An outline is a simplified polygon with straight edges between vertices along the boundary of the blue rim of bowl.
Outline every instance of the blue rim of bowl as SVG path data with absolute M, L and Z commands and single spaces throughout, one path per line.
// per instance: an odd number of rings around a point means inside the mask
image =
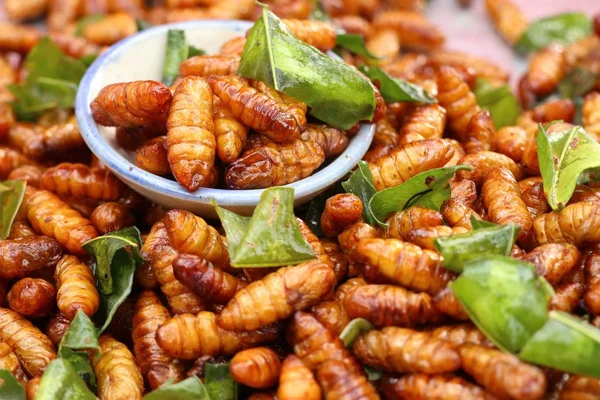
M 186 201 L 207 203 L 213 198 L 219 205 L 256 206 L 264 189 L 237 190 L 225 189 L 201 188 L 194 192 L 187 192 L 178 182 L 149 173 L 130 162 L 110 146 L 101 135 L 91 114 L 89 94 L 91 84 L 97 73 L 103 66 L 116 60 L 123 49 L 149 37 L 173 29 L 183 30 L 201 25 L 208 26 L 229 27 L 232 31 L 245 32 L 252 26 L 252 22 L 236 20 L 202 20 L 162 25 L 157 27 L 150 28 L 117 43 L 96 59 L 86 72 L 80 83 L 75 105 L 76 115 L 82 136 L 91 151 L 110 169 L 118 175 L 125 176 L 139 185 L 154 191 L 161 192 L 170 197 Z M 295 188 L 295 199 L 306 197 L 313 193 L 320 193 L 345 176 L 364 156 L 373 138 L 375 129 L 373 124 L 362 124 L 360 131 L 353 137 L 345 151 L 323 168 L 310 176 L 285 186 Z

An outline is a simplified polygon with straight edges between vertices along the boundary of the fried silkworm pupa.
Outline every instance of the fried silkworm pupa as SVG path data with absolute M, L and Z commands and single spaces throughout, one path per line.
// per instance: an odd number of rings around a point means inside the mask
M 385 230 L 384 236 L 388 238 L 393 238 L 401 240 L 407 240 L 410 232 L 414 230 L 429 227 L 435 227 L 443 224 L 443 219 L 440 213 L 432 209 L 420 206 L 413 206 L 406 210 L 392 214 L 387 221 L 388 226 Z
M 15 124 L 15 118 L 14 113 L 10 104 L 6 103 L 0 103 L 0 139 L 4 140 L 9 134 L 12 128 Z
M 322 301 L 310 309 L 311 314 L 325 327 L 337 335 L 339 335 L 350 321 L 349 317 L 341 302 L 337 301 Z
M 471 216 L 473 215 L 479 219 L 481 218 L 472 208 L 467 206 L 459 201 L 451 199 L 443 203 L 440 211 L 444 217 L 444 221 L 450 226 L 455 227 L 463 227 L 471 231 L 472 227 L 470 220 Z
M 183 379 L 183 366 L 179 364 L 164 352 L 158 345 L 155 338 L 156 332 L 160 326 L 170 319 L 170 315 L 166 308 L 162 305 L 160 299 L 151 291 L 144 291 L 139 296 L 136 303 L 135 314 L 133 320 L 133 330 L 132 334 L 134 346 L 134 352 L 136 361 L 147 381 L 151 389 L 155 389 L 164 383 L 170 380 L 177 382 Z
M 319 261 L 312 261 L 293 266 L 282 268 L 268 275 L 263 279 L 252 283 L 238 292 L 217 317 L 217 324 L 222 328 L 237 331 L 251 331 L 288 317 L 295 311 L 303 310 L 319 302 L 321 298 L 332 290 L 335 283 L 335 277 L 332 269 L 329 265 Z M 266 302 L 273 304 L 274 308 L 270 309 L 260 306 Z
M 246 43 L 246 38 L 241 36 L 240 37 L 236 37 L 226 42 L 222 45 L 220 49 L 219 54 L 234 55 L 241 56 Z
M 486 7 L 487 11 L 490 16 L 495 27 L 499 33 L 509 44 L 514 45 L 518 41 L 529 26 L 529 23 L 526 17 L 512 0 L 486 0 Z
M 459 355 L 451 343 L 434 337 L 428 332 L 420 332 L 404 328 L 388 327 L 381 330 L 372 330 L 359 337 L 353 344 L 353 352 L 359 360 L 368 365 L 387 372 L 397 372 L 401 373 L 412 372 L 422 372 L 430 374 L 453 372 L 460 368 L 461 362 Z
M 546 196 L 543 189 L 542 177 L 530 177 L 532 178 L 527 178 L 518 182 L 520 193 L 521 191 L 521 197 L 525 204 L 526 204 L 532 218 L 533 219 L 540 215 L 549 211 L 550 207 L 547 202 Z M 577 193 L 574 193 L 574 198 Z
M 593 92 L 585 95 L 582 111 L 582 120 L 583 126 L 587 132 L 598 140 L 600 137 L 600 92 Z
M 13 170 L 21 166 L 26 165 L 36 165 L 36 162 L 27 157 L 18 151 L 7 147 L 0 146 L 0 179 L 5 180 Z
M 593 400 L 600 397 L 600 380 L 595 378 L 575 375 L 573 375 L 568 379 L 560 391 L 559 394 L 558 400 Z
M 201 77 L 186 77 L 178 85 L 173 96 L 167 123 L 167 142 L 168 160 L 173 174 L 179 183 L 187 190 L 191 192 L 201 187 L 211 186 L 214 179 L 213 172 L 215 157 L 216 145 L 214 132 L 213 111 L 213 96 L 207 83 Z
M 356 261 L 355 258 L 355 253 L 356 247 L 361 239 L 375 238 L 379 238 L 380 235 L 376 228 L 363 222 L 358 222 L 346 228 L 338 237 L 338 240 L 341 248 L 347 256 L 349 261 L 352 262 Z
M 449 342 L 456 346 L 459 346 L 463 344 L 468 343 L 489 347 L 494 347 L 493 343 L 489 341 L 485 335 L 473 324 L 459 324 L 455 325 L 447 325 L 441 326 L 431 331 L 433 337 Z
M 159 176 L 169 175 L 172 172 L 168 160 L 167 153 L 166 138 L 164 135 L 151 139 L 135 150 L 135 164 L 144 170 Z
M 121 197 L 125 185 L 108 170 L 98 169 L 94 169 L 82 164 L 62 163 L 54 167 L 50 168 L 43 173 L 40 179 L 40 188 L 46 190 L 50 191 L 62 197 L 72 197 L 77 199 L 84 198 L 101 201 L 107 201 L 116 200 Z
M 497 350 L 472 344 L 463 344 L 458 349 L 462 362 L 463 369 L 491 393 L 503 398 L 509 398 L 518 400 L 537 399 L 542 399 L 545 393 L 547 384 L 545 375 L 540 369 L 532 365 L 526 364 L 513 355 Z
M 402 45 L 408 47 L 415 49 L 431 50 L 438 47 L 442 46 L 445 40 L 443 33 L 437 27 L 433 25 L 423 16 L 417 13 L 408 11 L 385 11 L 377 14 L 373 20 L 373 24 L 375 28 L 386 28 L 395 30 L 400 38 Z
M 348 366 L 341 361 L 333 359 L 321 364 L 317 371 L 317 378 L 323 389 L 324 398 L 327 400 L 332 400 L 344 398 L 350 400 L 379 400 L 380 398 L 377 391 L 367 379 L 361 374 L 356 374 L 349 370 Z
M 162 324 L 158 329 L 156 335 L 157 344 L 169 355 L 179 359 L 189 360 L 204 356 L 230 355 L 247 348 L 254 347 L 258 344 L 276 339 L 279 335 L 279 328 L 273 325 L 249 332 L 234 332 L 222 329 L 215 323 L 215 313 L 205 311 L 196 315 L 186 314 L 177 315 Z
M 323 232 L 327 237 L 335 237 L 341 233 L 346 228 L 356 222 L 361 218 L 363 210 L 362 200 L 354 194 L 346 193 L 344 194 L 338 194 L 327 199 L 320 221 Z
M 576 112 L 576 108 L 575 105 L 571 99 L 558 99 L 556 100 L 550 100 L 535 107 L 532 111 L 532 119 L 536 122 L 543 122 L 541 123 L 551 122 L 557 120 L 561 120 L 567 123 L 572 123 Z
M 150 290 L 158 288 L 160 285 L 157 279 L 153 269 L 152 263 L 145 259 L 141 266 L 137 266 L 134 277 L 136 283 L 145 289 Z
M 457 172 L 458 179 L 469 179 L 475 182 L 478 186 L 482 184 L 486 175 L 493 169 L 501 167 L 509 170 L 516 180 L 520 180 L 523 175 L 518 165 L 510 158 L 502 154 L 490 151 L 482 151 L 466 155 L 459 163 L 471 166 L 471 171 L 463 170 Z
M 67 26 L 75 21 L 79 16 L 81 12 L 81 2 L 78 0 L 56 0 L 49 3 L 48 16 L 46 21 L 50 31 L 58 31 L 63 29 Z
M 100 351 L 100 357 L 89 357 L 97 380 L 98 394 L 99 398 L 110 400 L 127 399 L 141 399 L 144 391 L 143 378 L 132 354 L 125 345 L 117 341 L 108 334 L 104 334 L 99 337 Z
M 468 321 L 470 318 L 468 314 L 453 292 L 448 286 L 435 295 L 432 300 L 434 308 L 440 312 L 450 316 L 455 319 L 461 321 Z
M 412 400 L 417 399 L 440 400 L 496 400 L 496 397 L 486 392 L 481 388 L 460 377 L 449 374 L 439 375 L 431 375 L 420 373 L 408 374 L 398 378 L 390 376 L 385 376 L 382 381 L 381 390 L 384 397 L 389 400 Z
M 380 58 L 380 62 L 384 64 L 393 60 L 395 56 L 399 54 L 401 50 L 401 44 L 399 36 L 395 30 L 382 28 L 384 29 L 376 29 L 369 37 L 366 41 L 366 46 L 369 51 Z
M 63 337 L 70 326 L 71 320 L 64 315 L 61 311 L 57 311 L 54 315 L 51 316 L 46 327 L 45 332 L 47 336 L 52 342 L 55 346 L 59 345 Z
M 320 21 L 291 19 L 283 19 L 282 22 L 296 38 L 324 52 L 331 50 L 335 47 L 336 43 L 337 34 L 334 28 L 330 23 Z
M 600 254 L 592 253 L 587 258 L 584 265 L 586 289 L 584 300 L 586 306 L 593 315 L 600 315 Z
M 301 135 L 301 139 L 305 141 L 311 141 L 316 143 L 322 147 L 326 158 L 338 156 L 340 154 L 347 148 L 349 141 L 348 137 L 345 132 L 330 126 L 322 124 L 319 125 L 315 124 L 308 124 L 306 130 Z
M 180 76 L 184 77 L 191 76 L 198 76 L 207 78 L 214 75 L 221 76 L 234 75 L 238 68 L 240 59 L 240 55 L 231 55 L 219 54 L 210 56 L 204 55 L 200 55 L 192 57 L 182 62 L 179 67 Z
M 10 346 L 4 342 L 0 342 L 0 370 L 7 370 L 22 384 L 27 384 L 28 378 L 21 366 L 17 357 Z
M 400 137 L 391 123 L 388 120 L 384 119 L 376 123 L 375 133 L 373 139 L 372 146 L 377 145 L 387 145 L 396 146 L 399 142 Z
M 294 354 L 290 354 L 284 360 L 282 364 L 279 379 L 279 385 L 277 391 L 277 396 L 279 400 L 321 400 L 322 396 L 322 391 L 313 374 L 309 368 Z
M 529 65 L 529 69 L 522 81 L 520 86 L 525 85 L 525 90 L 529 90 L 537 96 L 544 96 L 553 92 L 558 84 L 563 79 L 566 69 L 566 60 L 563 46 L 552 44 L 541 50 L 532 54 Z
M 56 268 L 54 276 L 57 288 L 57 305 L 59 309 L 68 318 L 72 320 L 80 308 L 86 315 L 91 316 L 98 310 L 100 302 L 99 294 L 96 288 L 96 283 L 91 269 L 80 261 L 77 257 L 66 255 L 61 259 Z
M 126 37 L 132 35 L 137 32 L 137 28 L 135 18 L 130 14 L 122 12 L 117 12 L 119 13 L 110 14 L 99 20 L 90 22 L 83 27 L 83 37 L 91 42 L 101 46 L 109 46 Z
M 46 11 L 48 0 L 6 0 L 4 3 L 4 9 L 9 19 L 13 21 L 26 21 L 38 18 Z
M 586 242 L 596 242 L 600 241 L 600 203 L 596 202 L 580 202 L 567 206 L 559 212 L 553 211 L 549 213 L 539 215 L 535 220 L 533 226 L 533 231 L 538 244 L 566 242 L 578 246 Z
M 6 22 L 2 22 L 0 25 L 0 50 L 4 52 L 12 51 L 23 54 L 27 53 L 37 44 L 41 37 L 41 33 L 35 28 L 29 26 L 13 24 Z
M 195 255 L 187 254 L 180 254 L 173 263 L 174 274 L 177 280 L 198 296 L 209 303 L 224 304 L 231 300 L 236 293 L 247 286 L 247 282 L 239 279 L 234 276 L 215 267 L 208 261 Z
M 50 314 L 55 305 L 56 290 L 52 284 L 42 279 L 24 278 L 16 282 L 11 288 L 7 296 L 7 301 L 10 308 L 14 311 L 24 316 L 33 318 L 44 317 Z
M 231 360 L 230 365 L 230 372 L 234 380 L 247 386 L 258 389 L 269 388 L 277 383 L 281 367 L 281 362 L 278 355 L 272 349 L 265 347 L 256 347 L 238 352 Z
M 40 330 L 19 314 L 7 308 L 0 308 L 0 341 L 6 343 L 11 347 L 18 358 L 22 366 L 30 377 L 41 376 L 49 363 L 57 357 L 52 343 Z
M 527 145 L 533 140 L 534 136 L 524 129 L 518 126 L 506 126 L 494 132 L 493 141 L 494 147 L 497 152 L 510 158 L 517 163 L 521 161 Z
M 117 202 L 106 202 L 95 208 L 90 217 L 90 220 L 94 226 L 100 233 L 104 234 L 122 229 L 131 226 L 135 223 L 135 218 L 129 209 Z
M 438 226 L 422 228 L 411 231 L 408 235 L 407 240 L 416 245 L 424 249 L 434 251 L 436 250 L 434 242 L 436 238 L 452 236 L 456 234 L 460 234 L 468 232 L 470 229 L 463 227 L 451 227 L 443 225 Z
M 29 273 L 40 269 L 54 266 L 58 261 L 62 254 L 62 250 L 58 242 L 51 238 L 44 236 L 28 236 L 17 239 L 0 241 L 0 267 L 0 278 L 5 279 L 12 279 L 22 277 Z
M 337 241 L 329 239 L 323 238 L 321 242 L 325 252 L 331 261 L 333 265 L 336 282 L 341 282 L 347 274 L 348 270 L 348 260 L 347 258 L 338 244 Z
M 437 139 L 442 138 L 446 123 L 446 109 L 438 104 L 430 104 L 417 107 L 408 115 L 402 128 L 400 131 L 400 136 L 405 137 L 417 133 L 426 139 Z
M 125 150 L 134 152 L 145 143 L 154 138 L 164 133 L 154 128 L 141 127 L 129 128 L 117 127 L 115 133 L 115 139 L 118 145 Z
M 97 123 L 104 126 L 113 126 L 127 128 L 148 127 L 156 127 L 163 130 L 166 123 L 172 96 L 171 92 L 167 86 L 160 82 L 147 80 L 149 81 L 136 81 L 125 83 L 118 83 L 109 85 L 103 88 L 91 104 L 92 116 Z
M 13 170 L 9 175 L 7 179 L 10 180 L 15 180 L 20 179 L 25 181 L 29 185 L 35 187 L 39 187 L 39 182 L 42 175 L 44 171 L 43 171 L 42 167 L 35 165 L 23 165 Z
M 74 58 L 80 59 L 87 56 L 95 56 L 101 53 L 102 47 L 95 44 L 82 37 L 77 36 L 68 32 L 51 32 L 49 36 L 53 43 L 56 45 L 67 55 Z
M 334 293 L 334 297 L 336 301 L 343 305 L 344 300 L 349 292 L 355 287 L 367 285 L 367 282 L 361 277 L 357 277 L 348 280 L 337 287 Z
M 411 327 L 440 321 L 443 315 L 434 308 L 430 295 L 423 293 L 414 293 L 400 287 L 389 285 L 371 285 L 358 286 L 346 294 L 343 302 L 344 308 L 350 318 L 364 318 L 370 321 L 376 327 L 394 326 Z
M 572 313 L 576 310 L 584 294 L 586 287 L 583 269 L 578 266 L 571 269 L 555 287 L 555 294 L 551 297 L 549 307 L 550 310 L 557 310 Z
M 12 225 L 9 235 L 7 239 L 12 240 L 36 235 L 32 228 L 27 221 L 21 221 L 15 220 Z M 0 246 L 1 248 L 1 243 Z
M 462 52 L 443 49 L 439 49 L 429 54 L 429 63 L 437 66 L 446 65 L 452 67 L 456 66 L 465 68 L 473 71 L 476 77 L 496 82 L 507 82 L 509 78 L 509 73 L 500 67 L 484 59 Z
M 214 112 L 213 116 L 214 120 L 216 144 L 216 151 L 219 159 L 225 163 L 230 163 L 236 160 L 240 155 L 246 143 L 248 132 L 248 128 L 234 116 L 218 97 L 214 96 Z
M 533 264 L 536 268 L 536 272 L 544 277 L 550 284 L 555 285 L 574 267 L 579 263 L 580 257 L 580 253 L 576 246 L 566 243 L 549 243 L 538 246 L 534 249 L 520 258 L 522 260 Z
M 467 154 L 482 151 L 488 151 L 493 150 L 493 139 L 496 133 L 495 127 L 490 112 L 487 110 L 483 110 L 474 115 L 467 126 L 466 133 L 466 140 L 464 147 Z
M 454 154 L 454 149 L 452 145 L 443 139 L 428 139 L 407 144 L 396 148 L 391 154 L 380 159 L 373 163 L 369 163 L 369 168 L 373 176 L 374 184 L 377 190 L 397 186 L 421 172 L 444 166 L 451 159 Z

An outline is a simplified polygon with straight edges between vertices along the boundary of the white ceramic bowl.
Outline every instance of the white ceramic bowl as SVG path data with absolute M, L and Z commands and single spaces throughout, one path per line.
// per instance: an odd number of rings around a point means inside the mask
M 134 162 L 134 153 L 123 149 L 115 142 L 115 129 L 96 124 L 91 115 L 90 104 L 102 88 L 108 84 L 138 80 L 160 80 L 168 29 L 184 30 L 189 43 L 212 54 L 216 54 L 222 44 L 235 37 L 243 35 L 253 24 L 245 21 L 221 21 L 205 20 L 165 25 L 149 29 L 115 44 L 92 64 L 81 81 L 76 101 L 76 114 L 83 138 L 91 150 L 112 172 L 133 189 L 144 196 L 168 208 L 183 208 L 202 216 L 215 217 L 211 199 L 215 200 L 218 205 L 245 215 L 251 214 L 263 190 L 233 190 L 202 188 L 192 193 L 188 192 L 175 181 L 154 175 L 137 167 Z M 352 138 L 347 149 L 327 166 L 309 177 L 288 185 L 295 189 L 295 206 L 307 202 L 343 177 L 366 153 L 374 135 L 374 125 L 364 124 L 356 136 Z

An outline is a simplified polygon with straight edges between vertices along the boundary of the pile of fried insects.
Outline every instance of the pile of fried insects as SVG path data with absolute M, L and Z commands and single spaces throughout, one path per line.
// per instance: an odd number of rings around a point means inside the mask
M 488 21 L 519 57 L 529 57 L 528 71 L 519 79 L 515 95 L 509 83 L 509 71 L 475 56 L 444 49 L 444 32 L 425 18 L 426 0 L 206 0 L 166 0 L 155 5 L 138 0 L 3 0 L 8 20 L 0 25 L 0 399 L 223 399 L 445 399 L 600 400 L 600 97 L 600 18 L 578 13 L 551 15 L 531 22 L 511 0 L 485 0 Z M 244 19 L 256 22 L 246 35 L 227 42 L 215 56 L 188 44 L 182 31 L 169 31 L 162 81 L 121 82 L 103 88 L 90 106 L 97 124 L 115 128 L 118 144 L 135 154 L 136 165 L 159 176 L 175 179 L 185 188 L 265 189 L 251 218 L 214 206 L 219 219 L 211 222 L 182 209 L 165 209 L 127 188 L 85 147 L 73 111 L 76 89 L 87 68 L 106 47 L 151 25 L 199 19 Z M 377 129 L 369 151 L 353 171 L 307 205 L 293 209 L 294 189 L 282 185 L 303 179 L 343 152 L 362 124 L 374 123 Z M 455 13 L 473 13 L 468 1 L 460 1 Z M 29 23 L 45 16 L 46 32 Z

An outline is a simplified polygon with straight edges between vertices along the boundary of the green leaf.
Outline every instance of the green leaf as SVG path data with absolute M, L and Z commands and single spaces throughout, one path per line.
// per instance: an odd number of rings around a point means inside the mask
M 113 292 L 113 277 L 111 272 L 114 268 L 112 266 L 114 258 L 118 251 L 129 252 L 136 263 L 142 263 L 143 260 L 139 251 L 141 244 L 141 238 L 139 230 L 135 227 L 131 227 L 109 233 L 86 242 L 82 248 L 94 259 L 96 266 L 95 272 L 100 291 L 104 294 L 109 294 Z
M 95 392 L 97 383 L 95 374 L 87 353 L 83 351 L 76 351 L 65 347 L 60 351 L 59 358 L 67 360 L 79 376 L 85 383 L 89 389 Z
M 473 214 L 470 219 L 473 230 L 476 230 L 484 228 L 489 228 L 498 226 L 500 225 L 491 222 L 476 218 Z
M 383 375 L 383 372 L 367 365 L 363 365 L 363 368 L 366 374 L 369 381 L 377 381 L 381 379 Z
M 359 69 L 373 81 L 379 83 L 379 91 L 387 103 L 402 102 L 417 102 L 429 104 L 436 103 L 438 101 L 423 88 L 417 85 L 401 79 L 392 77 L 380 68 L 373 66 L 369 67 L 360 65 Z
M 58 353 L 60 354 L 62 349 L 67 348 L 80 350 L 87 349 L 91 349 L 100 350 L 100 346 L 98 340 L 98 333 L 93 323 L 87 315 L 80 309 L 79 309 L 71 322 L 67 331 L 63 337 L 59 346 Z
M 363 212 L 362 214 L 364 221 L 373 226 L 376 220 L 371 211 L 370 207 L 368 207 L 371 199 L 377 192 L 373 182 L 373 178 L 367 162 L 363 161 L 359 161 L 355 170 L 347 181 L 342 182 L 342 186 L 347 193 L 351 193 L 357 196 L 361 199 L 363 206 Z
M 61 358 L 57 358 L 50 363 L 43 374 L 38 391 L 36 400 L 95 400 L 96 396 L 90 391 L 83 380 L 79 376 L 71 364 L 66 360 Z
M 88 24 L 97 22 L 104 19 L 106 16 L 103 14 L 93 14 L 82 18 L 78 20 L 76 24 L 76 28 L 74 32 L 74 35 L 79 37 L 83 36 L 83 33 L 85 28 Z
M 175 80 L 179 75 L 179 65 L 188 58 L 188 54 L 189 48 L 187 44 L 185 33 L 183 30 L 169 30 L 167 36 L 167 41 L 163 66 L 162 81 L 165 85 L 169 86 L 172 85 Z
M 368 331 L 374 329 L 373 325 L 367 320 L 363 318 L 355 318 L 349 322 L 340 334 L 340 338 L 346 347 L 352 346 L 354 342 L 359 336 Z
M 372 211 L 374 217 L 377 223 L 382 226 L 387 226 L 386 219 L 391 213 L 404 210 L 410 206 L 419 204 L 439 210 L 442 202 L 450 198 L 450 189 L 448 184 L 450 180 L 458 170 L 469 170 L 472 168 L 467 165 L 457 165 L 452 167 L 446 167 L 429 170 L 418 174 L 396 187 L 384 189 L 373 196 L 368 204 L 368 208 Z
M 598 79 L 598 74 L 585 68 L 575 67 L 565 75 L 563 79 L 558 86 L 559 92 L 564 98 L 573 98 L 583 96 L 592 90 L 595 86 L 596 82 Z
M 314 4 L 312 13 L 311 14 L 308 18 L 310 20 L 314 20 L 318 21 L 329 22 L 331 19 L 323 7 L 323 6 L 320 0 L 313 0 L 313 4 Z
M 375 60 L 381 58 L 374 54 L 367 48 L 364 37 L 358 34 L 338 33 L 336 39 L 336 47 L 344 49 L 356 55 L 362 56 L 367 58 Z
M 22 180 L 10 180 L 1 182 L 0 183 L 0 240 L 6 239 L 9 236 L 11 227 L 17 214 L 24 197 L 26 182 Z
M 26 400 L 25 390 L 22 384 L 18 382 L 11 372 L 5 369 L 0 369 L 0 398 L 4 400 Z
M 201 380 L 194 376 L 177 383 L 173 383 L 167 382 L 155 390 L 147 394 L 143 398 L 143 400 L 212 400 L 207 390 Z
M 206 53 L 206 51 L 202 49 L 196 48 L 195 46 L 191 45 L 189 45 L 188 48 L 188 53 L 187 57 L 190 58 L 196 56 L 205 55 Z
M 251 218 L 240 216 L 232 212 L 217 208 L 217 212 L 227 235 L 228 247 L 232 267 L 268 267 L 298 264 L 315 258 L 314 252 L 302 235 L 296 222 L 293 209 L 294 195 L 294 189 L 285 187 L 272 187 L 264 190 Z M 239 237 L 242 231 L 244 236 Z
M 499 348 L 508 352 L 516 352 L 523 348 L 527 341 L 543 326 L 547 319 L 547 308 L 550 297 L 546 288 L 541 285 L 532 265 L 509 257 L 494 255 L 489 255 L 484 258 L 472 259 L 465 265 L 464 272 L 453 282 L 449 284 L 452 290 L 469 315 L 471 319 L 484 334 Z
M 517 49 L 524 52 L 531 52 L 539 50 L 552 43 L 557 43 L 566 45 L 576 41 L 588 35 L 592 32 L 592 23 L 589 17 L 584 13 L 564 13 L 536 20 L 532 23 L 520 39 L 516 45 Z
M 94 61 L 98 58 L 98 54 L 90 54 L 85 56 L 84 56 L 79 59 L 86 67 L 86 68 L 93 64 Z
M 139 32 L 143 31 L 152 27 L 152 25 L 148 22 L 140 18 L 136 18 L 136 24 L 138 32 Z
M 521 112 L 521 109 L 518 101 L 508 84 L 495 87 L 490 84 L 487 80 L 479 78 L 478 77 L 474 91 L 478 104 L 481 108 L 490 112 L 496 129 L 515 124 Z
M 240 62 L 238 73 L 243 76 L 265 82 L 270 86 L 304 102 L 311 109 L 310 114 L 316 118 L 338 128 L 348 129 L 360 121 L 372 119 L 375 107 L 375 99 L 373 87 L 365 78 L 352 67 L 343 62 L 331 58 L 313 47 L 306 44 L 294 37 L 278 18 L 266 8 L 263 9 L 262 15 L 250 31 Z
M 486 256 L 492 254 L 507 256 L 509 255 L 514 244 L 519 231 L 519 227 L 513 224 L 499 225 L 491 227 L 479 227 L 467 233 L 455 235 L 447 237 L 439 237 L 434 240 L 435 247 L 438 252 L 443 258 L 443 266 L 455 272 L 462 272 L 465 264 L 471 259 Z
M 230 363 L 206 363 L 204 366 L 204 382 L 206 389 L 208 392 L 211 400 L 237 400 L 238 396 L 238 384 L 232 377 L 229 369 Z
M 600 339 L 600 331 L 588 323 L 580 320 L 567 313 L 556 311 L 550 311 L 548 320 L 545 325 L 534 334 L 519 353 L 521 359 L 528 362 L 553 368 L 570 373 L 600 378 Z
M 52 42 L 50 38 L 44 36 L 28 54 L 25 60 L 25 69 L 28 73 L 27 78 L 27 82 L 31 79 L 36 80 L 41 77 L 61 80 L 77 84 L 79 83 L 86 71 L 86 67 L 78 60 L 64 54 L 57 45 Z
M 585 171 L 589 169 L 600 167 L 600 145 L 579 125 L 565 131 L 556 132 L 549 135 L 540 123 L 537 136 L 538 157 L 544 190 L 549 204 L 554 210 L 561 210 L 570 199 L 573 193 L 580 175 Z

